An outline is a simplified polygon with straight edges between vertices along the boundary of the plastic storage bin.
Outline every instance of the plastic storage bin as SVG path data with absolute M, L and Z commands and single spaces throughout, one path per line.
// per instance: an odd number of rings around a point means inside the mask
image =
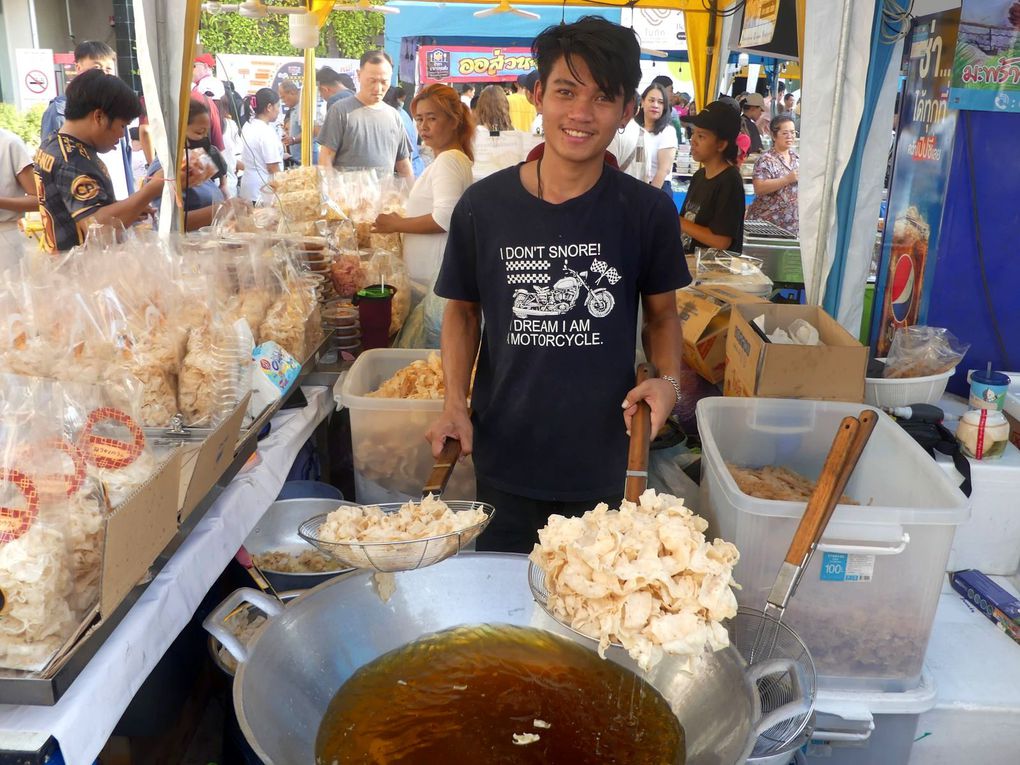
M 356 501 L 363 504 L 405 501 L 418 498 L 434 463 L 430 447 L 423 436 L 442 411 L 443 401 L 387 399 L 366 396 L 396 372 L 414 361 L 427 359 L 431 351 L 411 349 L 373 349 L 360 355 L 340 383 L 339 402 L 350 410 Z M 470 458 L 456 466 L 444 497 L 448 499 L 475 500 L 474 468 Z
M 920 686 L 913 690 L 901 693 L 843 693 L 820 691 L 816 700 L 814 732 L 806 748 L 806 762 L 822 765 L 907 765 L 917 734 L 919 717 L 936 705 L 936 689 L 932 678 L 927 673 L 922 676 Z
M 956 527 L 969 517 L 968 501 L 930 457 L 890 418 L 883 413 L 845 493 L 862 505 L 838 506 L 783 618 L 803 638 L 815 661 L 820 688 L 890 692 L 906 691 L 918 686 L 946 562 Z M 703 471 L 699 511 L 710 522 L 711 532 L 735 544 L 742 554 L 734 574 L 743 589 L 737 592 L 739 604 L 762 608 L 805 508 L 805 503 L 761 500 L 740 492 L 725 463 L 755 467 L 766 465 L 786 466 L 810 478 L 817 478 L 841 419 L 861 412 L 858 404 L 780 399 L 715 398 L 699 401 L 697 412 L 703 447 Z

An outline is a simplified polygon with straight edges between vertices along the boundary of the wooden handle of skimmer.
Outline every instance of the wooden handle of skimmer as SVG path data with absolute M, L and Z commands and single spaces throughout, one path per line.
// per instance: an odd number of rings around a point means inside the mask
M 821 524 L 821 530 L 815 544 L 819 541 L 840 499 L 846 491 L 846 487 L 878 422 L 878 414 L 873 410 L 864 410 L 857 418 L 860 425 L 847 453 L 844 466 L 839 476 Z
M 647 471 L 651 438 L 651 411 L 648 404 L 642 400 L 637 405 L 637 411 L 631 421 L 630 440 L 624 498 L 635 503 L 647 487 Z M 638 385 L 656 376 L 656 370 L 652 364 L 646 362 L 638 365 L 636 373 L 636 381 Z
M 785 558 L 786 562 L 799 567 L 820 538 L 831 514 L 830 503 L 833 508 L 838 500 L 837 486 L 845 466 L 853 443 L 856 438 L 861 426 L 857 418 L 847 417 L 842 420 L 827 457 L 815 488 L 810 497 L 803 516 L 798 526 Z
M 444 443 L 443 447 L 422 490 L 422 497 L 431 494 L 441 496 L 448 483 L 459 458 L 461 450 L 461 445 L 459 439 L 447 438 Z

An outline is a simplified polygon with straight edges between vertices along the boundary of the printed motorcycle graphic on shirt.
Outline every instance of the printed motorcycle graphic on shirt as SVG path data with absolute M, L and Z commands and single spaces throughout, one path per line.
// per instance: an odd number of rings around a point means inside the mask
M 604 279 L 611 286 L 618 283 L 621 277 L 616 269 L 596 258 L 589 269 L 598 276 L 589 284 L 591 277 L 589 271 L 576 271 L 563 262 L 564 275 L 550 287 L 533 285 L 532 290 L 518 289 L 513 292 L 513 312 L 518 318 L 560 316 L 566 314 L 576 306 L 579 299 L 584 295 L 583 304 L 594 318 L 603 318 L 609 315 L 615 306 L 615 299 L 609 289 L 601 285 Z

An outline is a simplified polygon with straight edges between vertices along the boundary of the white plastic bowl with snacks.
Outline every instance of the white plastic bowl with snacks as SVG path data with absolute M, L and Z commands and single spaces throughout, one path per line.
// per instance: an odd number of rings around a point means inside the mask
M 866 377 L 865 382 L 865 403 L 876 407 L 885 408 L 904 406 L 915 404 L 937 404 L 945 393 L 949 380 L 956 373 L 956 367 L 942 374 L 910 378 L 876 378 Z M 887 361 L 883 357 L 877 361 Z

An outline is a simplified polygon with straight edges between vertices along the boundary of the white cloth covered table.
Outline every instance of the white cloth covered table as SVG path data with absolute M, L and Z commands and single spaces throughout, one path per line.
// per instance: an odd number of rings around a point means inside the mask
M 52 707 L 0 705 L 0 751 L 37 751 L 52 735 L 58 742 L 67 765 L 92 765 L 140 686 L 194 614 L 197 607 L 280 490 L 298 451 L 335 406 L 326 387 L 303 387 L 308 404 L 304 409 L 279 412 L 272 420 L 271 434 L 259 444 L 255 459 L 245 466 L 210 508 L 61 699 Z

